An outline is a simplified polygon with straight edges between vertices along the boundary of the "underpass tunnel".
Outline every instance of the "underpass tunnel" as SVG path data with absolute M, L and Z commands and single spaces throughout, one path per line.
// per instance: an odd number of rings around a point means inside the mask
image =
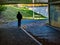
M 18 25 L 17 25 L 17 18 L 16 18 L 17 12 L 20 11 L 23 17 L 23 18 L 21 22 L 22 22 L 22 26 L 21 27 L 23 28 L 23 30 L 27 31 L 28 33 L 31 34 L 33 37 L 35 37 L 39 42 L 42 42 L 43 45 L 55 45 L 55 44 L 58 45 L 59 44 L 60 45 L 60 42 L 59 41 L 60 41 L 60 37 L 59 34 L 60 34 L 60 5 L 59 4 L 60 4 L 60 0 L 26 0 L 26 1 L 23 1 L 23 0 L 8 0 L 6 1 L 6 0 L 0 0 L 1 3 L 0 3 L 0 32 L 1 32 L 0 34 L 1 34 L 0 36 L 3 37 L 4 39 L 2 39 L 2 44 L 4 44 L 5 43 L 6 44 L 6 40 L 8 40 L 7 42 L 8 42 L 9 45 L 9 38 L 11 38 L 11 39 L 13 38 L 14 41 L 13 42 L 16 41 L 16 39 L 17 39 L 17 43 L 18 43 L 18 40 L 20 45 L 20 41 L 19 40 L 20 40 L 20 36 L 21 36 L 20 34 L 20 31 L 21 31 L 20 29 L 17 30 L 18 27 Z M 5 38 L 4 36 L 6 35 L 8 37 L 8 39 L 6 38 L 6 40 L 4 41 L 3 41 Z M 9 33 L 11 33 L 12 36 L 12 38 L 11 37 Z M 28 36 L 27 36 L 27 39 L 28 39 Z M 24 37 L 22 38 L 22 41 Z M 18 33 L 15 32 L 17 31 Z M 15 34 L 17 34 L 16 36 Z M 14 39 L 14 38 L 16 38 L 16 39 Z M 10 41 L 11 43 L 13 43 Z M 5 30 L 7 30 L 5 31 Z M 11 31 L 13 31 L 11 32 Z M 23 32 L 24 33 L 24 31 Z M 3 34 L 5 34 L 3 35 Z M 7 34 L 9 34 L 7 35 Z M 17 38 L 17 37 L 19 37 Z M 28 40 L 28 41 L 30 41 Z M 23 43 L 23 42 L 21 41 Z M 3 42 L 5 42 L 3 43 Z M 16 44 L 14 43 L 14 44 Z M 28 44 L 26 43 L 26 44 Z M 13 34 L 13 35 L 12 34 Z M 22 35 L 23 36 L 23 35 Z M 25 35 L 24 36 L 25 36 Z M 14 36 L 15 36 L 15 37 Z M 19 38 L 19 39 L 18 38 Z M 25 45 L 25 44 L 24 45 Z
M 47 17 L 49 25 L 60 28 L 60 24 L 59 24 L 60 23 L 60 16 L 59 15 L 60 15 L 60 9 L 59 8 L 60 7 L 59 4 L 60 4 L 60 2 L 58 2 L 59 0 L 56 1 L 56 0 L 54 0 L 52 1 L 52 0 L 46 0 L 45 2 L 44 0 L 30 0 L 29 2 L 28 0 L 25 1 L 22 1 L 22 0 L 18 1 L 16 0 L 14 1 L 14 0 L 8 0 L 6 1 L 6 0 L 0 0 L 0 4 L 1 4 L 0 7 L 1 7 L 2 4 L 9 7 L 7 8 L 8 10 L 6 10 L 3 8 L 4 6 L 2 6 L 2 8 L 0 8 L 0 24 L 2 20 L 2 22 L 7 21 L 7 19 L 10 21 L 13 20 L 14 21 L 14 18 L 15 20 L 18 20 L 16 19 L 16 14 L 17 14 L 18 9 L 20 11 L 22 8 L 20 9 L 19 8 L 16 8 L 16 7 L 20 7 L 18 5 L 20 5 L 23 4 L 23 6 L 26 6 L 26 7 L 23 7 L 23 8 L 26 8 L 20 12 L 22 13 L 24 16 L 23 16 L 24 19 L 43 19 L 39 17 L 43 17 L 46 18 Z M 48 8 L 44 10 L 44 6 L 45 6 L 45 8 Z M 27 7 L 29 9 L 29 11 L 27 11 Z M 27 16 L 26 13 L 30 13 Z M 34 4 L 29 6 L 29 4 Z M 13 12 L 9 12 L 10 11 L 13 10 Z M 47 11 L 48 14 L 45 14 L 46 12 Z M 45 4 L 47 4 L 47 7 L 46 6 Z M 15 7 L 13 7 L 13 4 Z M 43 7 L 40 6 L 43 5 Z M 6 3 L 7 5 L 5 5 Z M 10 8 L 10 10 L 8 8 Z M 3 9 L 2 11 L 1 9 Z M 3 12 L 1 13 L 1 11 Z M 25 11 L 24 13 L 23 11 Z M 3 19 L 1 19 L 3 17 Z M 13 17 L 12 19 L 11 17 Z M 10 18 L 11 20 L 9 20 Z M 28 7 L 27 4 L 28 4 Z M 15 11 L 15 14 L 14 11 Z M 43 15 L 43 16 L 40 16 Z M 16 4 L 18 4 L 16 5 Z M 42 4 L 40 5 L 40 4 Z M 6 11 L 8 11 L 6 12 Z M 29 11 L 31 11 L 29 12 Z M 11 15 L 11 14 L 13 14 Z M 15 15 L 13 16 L 13 15 Z M 8 18 L 6 19 L 6 18 Z M 25 4 L 25 5 L 24 4 Z M 12 6 L 11 5 L 12 5 Z M 11 7 L 11 8 L 10 7 Z M 13 9 L 12 9 L 13 8 Z M 3 11 L 4 10 L 4 11 Z M 25 10 L 26 10 L 26 11 Z M 5 11 L 5 12 L 4 11 Z M 9 13 L 8 12 L 9 12 Z M 7 13 L 8 13 L 8 14 Z M 43 13 L 44 13 L 44 14 Z M 1 15 L 2 14 L 2 15 Z M 7 16 L 6 16 L 7 15 Z M 3 17 L 4 16 L 4 17 Z M 11 16 L 11 17 L 10 17 Z

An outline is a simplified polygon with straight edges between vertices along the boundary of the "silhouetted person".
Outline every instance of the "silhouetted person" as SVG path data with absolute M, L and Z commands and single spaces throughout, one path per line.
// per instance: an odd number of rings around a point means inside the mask
M 18 27 L 21 27 L 21 23 L 22 15 L 19 11 L 17 15 L 18 23 Z

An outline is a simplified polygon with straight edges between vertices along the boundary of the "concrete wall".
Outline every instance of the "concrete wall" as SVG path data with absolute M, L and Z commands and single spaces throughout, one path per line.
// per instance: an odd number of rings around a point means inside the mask
M 60 27 L 60 5 L 59 4 L 57 5 L 50 5 L 50 17 L 51 25 L 56 27 Z

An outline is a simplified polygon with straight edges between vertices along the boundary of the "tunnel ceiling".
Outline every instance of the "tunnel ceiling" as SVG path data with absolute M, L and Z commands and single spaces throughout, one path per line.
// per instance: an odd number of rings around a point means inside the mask
M 29 4 L 34 2 L 35 3 L 48 3 L 48 0 L 0 0 L 0 2 L 1 4 L 6 3 L 16 3 L 25 4 Z
M 50 0 L 51 2 L 60 1 L 60 0 Z

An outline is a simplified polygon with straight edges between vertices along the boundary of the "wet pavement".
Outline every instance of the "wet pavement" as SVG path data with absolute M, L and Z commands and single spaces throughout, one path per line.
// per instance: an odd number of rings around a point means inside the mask
M 9 28 L 14 27 L 18 27 L 17 22 L 18 21 L 15 21 L 7 23 L 1 25 L 0 23 L 0 28 L 7 28 L 8 27 Z M 28 24 L 39 21 L 41 20 L 22 20 L 21 22 L 22 26 L 26 24 Z M 41 21 L 43 21 L 42 19 Z
M 32 35 L 39 41 L 44 45 L 60 45 L 60 31 L 58 31 L 58 29 L 55 29 L 46 24 L 48 21 L 49 20 L 22 20 L 22 28 L 26 30 L 26 31 Z M 21 29 L 17 29 L 17 21 L 13 22 L 11 22 L 6 24 L 0 25 L 0 37 L 1 41 L 0 39 L 0 45 L 5 45 L 3 44 L 9 45 L 7 44 L 12 45 L 37 45 L 39 44 L 35 44 L 37 43 L 24 33 L 23 32 Z M 14 28 L 11 28 L 12 27 Z M 25 38 L 24 39 L 24 37 L 25 37 Z M 60 29 L 59 29 L 59 30 L 60 30 Z
M 43 21 L 39 20 L 41 21 L 34 22 L 29 24 L 24 25 L 23 28 L 32 35 L 38 40 L 41 42 L 42 42 L 43 45 L 60 45 L 60 30 L 59 32 L 60 28 L 59 30 L 57 29 L 52 28 L 52 27 L 46 24 L 47 20 Z
M 0 45 L 39 45 L 39 44 L 26 34 L 22 29 L 18 29 L 17 26 L 17 22 L 11 22 L 6 24 L 0 25 Z M 28 20 L 27 23 L 25 21 L 25 20 L 21 22 L 23 22 L 22 26 L 24 23 L 24 21 L 26 25 L 28 22 L 31 23 L 31 21 L 29 22 Z

